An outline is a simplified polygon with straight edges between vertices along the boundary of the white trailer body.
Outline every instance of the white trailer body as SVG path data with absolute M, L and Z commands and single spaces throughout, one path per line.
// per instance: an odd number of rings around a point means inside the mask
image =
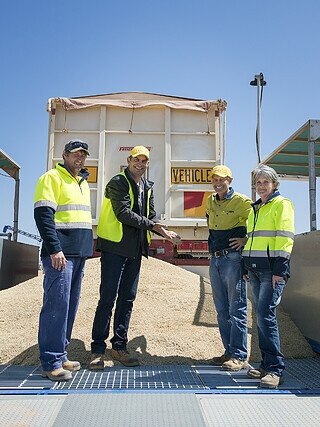
M 210 101 L 136 92 L 131 92 L 73 98 L 50 98 L 48 103 L 49 123 L 48 170 L 60 161 L 64 145 L 71 139 L 80 138 L 88 143 L 90 154 L 86 164 L 90 173 L 89 183 L 91 191 L 92 213 L 95 232 L 106 184 L 111 177 L 125 168 L 130 150 L 136 145 L 144 145 L 150 149 L 150 165 L 147 178 L 154 181 L 155 207 L 159 218 L 182 236 L 182 243 L 173 251 L 172 245 L 155 235 L 151 247 L 151 253 L 155 256 L 178 264 L 185 263 L 206 264 L 208 259 L 207 244 L 208 231 L 205 215 L 205 202 L 212 189 L 209 173 L 213 166 L 224 162 L 224 134 L 226 102 L 222 100 Z

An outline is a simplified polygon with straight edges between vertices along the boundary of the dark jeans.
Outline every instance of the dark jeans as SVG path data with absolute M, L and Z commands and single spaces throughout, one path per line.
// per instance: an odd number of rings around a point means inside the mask
M 267 372 L 271 372 L 281 376 L 285 367 L 284 360 L 284 356 L 281 352 L 280 347 L 280 339 L 276 314 L 276 308 L 280 303 L 282 294 L 285 286 L 285 281 L 278 283 L 275 289 L 273 289 L 272 282 L 272 271 L 258 272 L 254 272 L 250 271 L 249 274 L 252 291 L 253 302 L 256 313 L 259 344 L 262 357 L 260 367 Z
M 232 252 L 217 258 L 212 257 L 210 264 L 210 276 L 214 302 L 217 312 L 217 319 L 221 337 L 225 350 L 225 355 L 243 360 L 247 359 L 247 289 L 246 284 L 243 278 L 242 260 L 240 252 Z
M 67 264 L 64 270 L 59 271 L 53 268 L 51 262 L 50 256 L 42 258 L 44 273 L 43 290 L 44 288 L 43 304 L 40 315 L 38 338 L 40 355 L 40 359 L 43 370 L 50 371 L 60 368 L 67 359 L 67 348 L 70 342 L 72 330 L 78 306 L 85 262 L 85 258 L 75 257 L 67 257 Z
M 141 262 L 141 255 L 134 259 L 125 257 L 110 253 L 102 252 L 101 257 L 101 273 L 100 296 L 93 323 L 92 334 L 91 352 L 101 354 L 105 353 L 106 345 L 105 340 L 108 338 L 110 330 L 110 322 L 114 303 L 116 302 L 114 318 L 114 334 L 111 340 L 112 348 L 117 349 L 125 349 L 128 341 L 127 335 L 133 306 L 137 291 Z

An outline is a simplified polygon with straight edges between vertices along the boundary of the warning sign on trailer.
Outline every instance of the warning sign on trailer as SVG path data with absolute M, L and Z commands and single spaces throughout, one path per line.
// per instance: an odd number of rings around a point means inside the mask
M 174 184 L 211 184 L 211 168 L 195 168 L 197 167 L 189 168 L 171 167 L 171 183 Z

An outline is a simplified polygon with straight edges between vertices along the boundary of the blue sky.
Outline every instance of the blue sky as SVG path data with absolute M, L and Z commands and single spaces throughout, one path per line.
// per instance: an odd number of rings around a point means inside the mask
M 249 85 L 255 74 L 263 72 L 267 83 L 263 95 L 261 133 L 262 159 L 269 154 L 309 119 L 319 119 L 319 92 L 318 73 L 320 60 L 318 54 L 320 6 L 317 0 L 298 2 L 271 0 L 260 5 L 255 1 L 223 0 L 185 0 L 137 1 L 79 0 L 33 1 L 14 0 L 2 3 L 0 21 L 0 51 L 1 55 L 0 82 L 2 101 L 0 105 L 0 147 L 21 166 L 21 182 L 19 228 L 32 233 L 36 232 L 33 220 L 33 193 L 37 179 L 45 170 L 46 162 L 48 119 L 46 104 L 49 97 L 66 97 L 128 91 L 140 91 L 206 99 L 224 99 L 228 102 L 226 163 L 234 172 L 234 189 L 250 195 L 250 172 L 257 164 L 255 145 L 256 111 L 256 89 Z M 298 233 L 309 230 L 309 218 L 308 185 L 301 182 L 282 182 L 280 189 L 283 194 L 291 198 L 296 206 L 296 229 Z M 0 174 L 0 191 L 2 207 L 0 214 L 0 229 L 13 222 L 13 205 L 14 181 Z

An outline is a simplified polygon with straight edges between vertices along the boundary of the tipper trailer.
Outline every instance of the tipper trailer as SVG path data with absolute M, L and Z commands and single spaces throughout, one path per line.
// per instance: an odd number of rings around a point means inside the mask
M 161 221 L 180 235 L 183 240 L 176 247 L 158 236 L 153 235 L 150 251 L 153 256 L 178 265 L 202 266 L 207 266 L 209 262 L 208 246 L 207 242 L 208 232 L 205 211 L 206 200 L 212 189 L 210 174 L 211 167 L 224 162 L 224 137 L 226 101 L 222 100 L 213 101 L 137 92 L 126 92 L 71 98 L 50 98 L 48 102 L 49 122 L 49 143 L 47 167 L 52 168 L 61 158 L 64 145 L 71 139 L 80 138 L 88 143 L 90 152 L 86 165 L 90 173 L 89 182 L 91 193 L 93 224 L 95 233 L 106 184 L 111 177 L 125 168 L 130 150 L 136 145 L 144 145 L 150 149 L 150 165 L 147 178 L 154 181 L 155 206 L 156 211 Z
M 207 242 L 208 230 L 205 215 L 205 205 L 207 197 L 212 191 L 209 172 L 213 166 L 224 163 L 225 142 L 224 137 L 226 101 L 222 100 L 212 101 L 136 92 L 117 93 L 71 98 L 50 98 L 48 102 L 49 120 L 49 131 L 48 170 L 61 160 L 64 146 L 70 139 L 79 138 L 88 142 L 91 151 L 86 163 L 90 173 L 89 182 L 91 193 L 93 223 L 95 232 L 106 184 L 112 176 L 126 167 L 129 151 L 136 145 L 146 145 L 150 150 L 150 165 L 147 177 L 155 182 L 154 186 L 156 211 L 161 220 L 180 234 L 182 241 L 177 247 L 153 234 L 150 250 L 154 257 L 179 265 L 203 276 L 208 276 L 209 255 Z M 318 353 L 320 343 L 319 322 L 310 322 L 310 315 L 317 313 L 320 294 L 317 280 L 300 280 L 313 274 L 319 263 L 318 251 L 314 251 L 319 232 L 313 231 L 297 237 L 292 256 L 292 276 L 283 297 L 283 305 Z M 282 178 L 288 175 L 314 176 L 315 171 L 307 167 L 309 144 L 316 144 L 316 154 L 320 143 L 320 120 L 310 120 L 263 162 L 275 168 Z M 291 172 L 288 165 L 295 165 L 294 161 L 285 157 L 291 154 L 298 159 L 296 168 Z M 307 248 L 312 248 L 307 263 L 301 253 L 307 253 Z M 314 162 L 318 168 L 319 159 L 316 155 Z M 303 164 L 298 160 L 303 157 Z

